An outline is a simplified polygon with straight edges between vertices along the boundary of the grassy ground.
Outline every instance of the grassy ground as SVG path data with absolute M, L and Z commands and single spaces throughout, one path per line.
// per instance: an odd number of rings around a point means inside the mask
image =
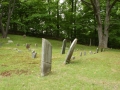
M 75 56 L 75 60 L 71 60 L 71 63 L 66 65 L 63 64 L 66 56 L 66 55 L 67 54 L 61 55 L 61 50 L 62 42 L 58 41 L 51 40 L 47 39 L 51 42 L 53 48 L 52 63 L 52 71 L 48 76 L 42 77 L 40 75 L 40 71 L 41 51 L 41 38 L 37 38 L 29 37 L 24 38 L 21 36 L 13 35 L 9 35 L 10 39 L 13 40 L 13 43 L 7 43 L 9 39 L 4 39 L 0 38 L 0 90 L 120 90 L 120 50 L 113 50 L 115 49 L 110 50 L 110 49 L 104 52 L 90 55 L 89 52 L 90 50 L 94 52 L 96 51 L 96 47 L 85 46 L 77 44 L 73 56 Z M 33 59 L 32 59 L 31 55 L 31 51 L 26 49 L 25 45 L 26 43 L 30 43 L 31 45 L 31 49 L 36 51 L 37 53 L 37 58 Z M 80 51 L 86 51 L 88 55 L 84 56 L 80 56 Z M 39 47 L 35 47 L 35 43 L 37 43 Z M 16 46 L 17 43 L 21 44 L 19 45 L 21 46 Z M 69 47 L 69 43 L 67 43 L 68 48 Z M 67 48 L 66 53 L 67 53 L 68 49 Z

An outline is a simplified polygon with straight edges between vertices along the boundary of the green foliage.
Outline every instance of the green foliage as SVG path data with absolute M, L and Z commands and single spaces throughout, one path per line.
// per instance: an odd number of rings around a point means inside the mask
M 15 33 L 18 31 L 22 31 L 22 32 L 27 34 L 28 32 L 31 36 L 32 34 L 35 36 L 39 34 L 47 36 L 46 35 L 57 38 L 67 38 L 71 40 L 75 39 L 73 38 L 78 38 L 80 43 L 84 44 L 89 45 L 89 42 L 88 42 L 90 38 L 95 39 L 92 41 L 92 45 L 98 45 L 94 43 L 98 42 L 98 40 L 96 30 L 96 24 L 95 17 L 93 13 L 93 10 L 81 3 L 80 0 L 66 0 L 62 3 L 60 4 L 59 2 L 61 1 L 57 0 L 16 0 L 15 8 L 13 14 L 11 18 L 10 25 L 10 33 Z M 116 34 L 119 29 L 119 12 L 120 10 L 119 5 L 120 7 L 119 1 L 113 8 L 111 14 L 111 18 L 110 16 L 111 23 L 109 31 L 110 31 L 110 39 L 109 46 L 112 44 L 110 43 L 114 40 L 111 38 L 119 38 L 119 35 L 117 35 L 117 37 L 113 37 L 116 35 L 112 35 L 115 29 Z M 5 14 L 4 14 L 2 19 L 4 23 L 3 24 L 4 27 L 7 19 L 7 14 L 8 10 L 7 5 L 8 7 L 8 0 L 4 0 L 6 1 L 2 1 L 2 5 L 4 6 L 1 10 L 5 11 Z M 105 14 L 105 7 L 106 1 L 102 0 L 100 1 L 101 9 L 102 22 L 104 22 Z M 41 32 L 46 31 L 45 35 Z M 30 28 L 32 28 L 35 30 L 30 30 Z M 119 45 L 118 41 L 115 43 Z M 116 45 L 111 45 L 114 47 L 116 47 Z M 64 31 L 66 33 L 61 33 Z M 85 0 L 88 1 L 90 0 Z

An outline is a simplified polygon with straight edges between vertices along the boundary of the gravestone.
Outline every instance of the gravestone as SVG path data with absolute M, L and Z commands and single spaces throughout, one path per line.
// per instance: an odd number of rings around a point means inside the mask
M 100 52 L 99 51 L 99 49 L 97 47 L 96 53 Z
M 84 57 L 86 55 L 86 51 L 84 51 Z
M 37 53 L 34 51 L 32 51 L 32 58 L 36 58 Z
M 71 60 L 74 60 L 75 58 L 75 56 L 73 56 L 72 55 Z
M 8 40 L 8 43 L 13 43 L 13 41 L 12 40 Z
M 20 46 L 17 42 L 16 46 Z
M 61 54 L 65 54 L 66 43 L 66 39 L 63 40 L 63 41 Z
M 26 38 L 26 35 L 24 33 L 23 38 Z
M 82 56 L 82 52 L 80 52 L 80 56 Z
M 38 46 L 35 42 L 35 47 L 37 47 Z
M 52 47 L 51 43 L 47 40 L 43 38 L 42 39 L 42 50 L 41 63 L 41 76 L 43 76 L 48 75 L 51 71 L 52 57 Z
M 26 43 L 26 49 L 29 49 L 30 48 L 30 44 Z
M 75 38 L 71 45 L 68 52 L 64 63 L 66 64 L 70 63 L 70 60 L 72 55 L 77 42 L 77 38 L 76 40 Z
M 7 39 L 10 39 L 10 37 L 7 37 Z

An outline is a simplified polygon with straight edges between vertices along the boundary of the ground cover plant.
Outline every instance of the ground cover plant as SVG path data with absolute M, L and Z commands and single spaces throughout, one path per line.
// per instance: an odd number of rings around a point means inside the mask
M 66 54 L 62 55 L 61 52 L 62 41 L 59 41 L 47 39 L 51 42 L 53 48 L 52 59 L 52 72 L 48 75 L 44 77 L 41 77 L 40 74 L 41 53 L 41 38 L 28 37 L 27 35 L 26 37 L 15 35 L 9 35 L 11 41 L 12 39 L 13 43 L 8 43 L 8 39 L 4 39 L 0 38 L 0 90 L 120 90 L 120 50 L 110 49 L 108 49 L 104 52 L 98 52 L 100 53 L 90 55 L 88 51 L 96 52 L 96 47 L 90 46 L 86 46 L 78 44 L 76 46 L 73 55 L 75 57 L 74 61 L 72 59 L 70 64 L 64 65 L 64 61 L 66 56 Z M 37 57 L 34 59 L 32 58 L 31 53 L 32 50 L 35 50 L 37 53 Z M 25 44 L 27 43 L 31 44 L 30 49 L 26 49 Z M 83 52 L 86 51 L 86 56 L 80 56 L 80 52 Z M 66 53 L 67 53 L 70 44 L 71 43 L 67 42 L 67 46 Z M 37 43 L 37 47 L 35 47 L 36 42 Z M 19 43 L 19 46 L 15 45 Z

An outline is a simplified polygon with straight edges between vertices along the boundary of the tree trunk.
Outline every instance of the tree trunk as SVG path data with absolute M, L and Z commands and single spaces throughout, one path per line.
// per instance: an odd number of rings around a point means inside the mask
M 81 0 L 81 1 L 91 8 L 90 5 L 92 5 L 94 13 L 96 18 L 95 18 L 97 22 L 98 37 L 99 41 L 99 45 L 97 45 L 101 48 L 107 48 L 108 40 L 109 34 L 108 36 L 109 32 L 109 29 L 110 15 L 111 10 L 118 0 L 114 0 L 112 1 L 110 0 L 106 0 L 106 9 L 105 20 L 103 26 L 104 24 L 104 28 L 102 25 L 102 21 L 100 13 L 100 1 L 98 0 L 90 0 L 91 3 L 84 1 L 86 0 Z M 110 1 L 111 1 L 111 5 L 110 2 Z
M 0 14 L 0 25 L 2 33 L 3 38 L 6 38 L 7 36 L 9 27 L 10 21 L 11 16 L 14 9 L 15 1 L 16 0 L 13 0 L 13 3 L 12 0 L 9 0 L 8 14 L 7 22 L 6 25 L 6 29 L 4 29 L 4 27 L 2 23 L 2 11 Z
M 110 17 L 109 8 L 110 10 L 109 6 L 110 8 L 110 2 L 111 1 L 107 0 L 106 5 L 106 12 L 104 26 L 104 48 L 107 48 L 108 40 L 109 27 Z

